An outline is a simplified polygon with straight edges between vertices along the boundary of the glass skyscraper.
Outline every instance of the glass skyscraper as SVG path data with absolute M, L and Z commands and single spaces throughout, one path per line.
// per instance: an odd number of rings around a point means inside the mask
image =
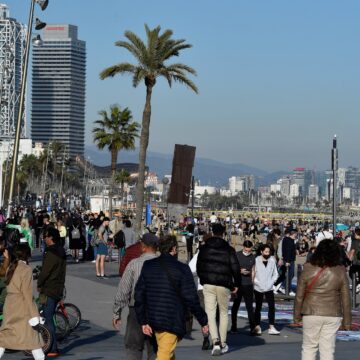
M 31 135 L 34 142 L 41 142 L 46 144 L 54 140 L 62 143 L 66 146 L 68 154 L 72 157 L 84 155 L 85 109 L 86 69 L 86 43 L 78 39 L 78 27 L 73 25 L 56 24 L 46 26 L 43 31 L 42 36 L 43 41 L 42 46 L 33 46 L 31 130 Z

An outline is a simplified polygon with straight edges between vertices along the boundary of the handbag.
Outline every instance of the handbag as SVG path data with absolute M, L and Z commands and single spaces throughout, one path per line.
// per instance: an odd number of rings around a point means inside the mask
M 324 267 L 322 268 L 321 268 L 311 282 L 306 288 L 304 294 L 304 295 L 303 299 L 304 301 L 310 289 L 312 288 L 316 281 L 322 273 L 326 268 Z
M 190 335 L 192 331 L 193 320 L 193 316 L 188 308 L 184 302 L 183 298 L 182 298 L 180 290 L 175 284 L 175 282 L 169 271 L 169 270 L 165 263 L 161 257 L 159 257 L 160 264 L 163 269 L 167 275 L 169 281 L 175 290 L 184 308 L 185 312 L 186 330 L 186 335 Z

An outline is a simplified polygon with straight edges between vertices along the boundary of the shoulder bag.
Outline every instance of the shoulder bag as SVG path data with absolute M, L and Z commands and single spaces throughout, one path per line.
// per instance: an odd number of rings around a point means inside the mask
M 310 284 L 306 287 L 304 294 L 303 300 L 305 300 L 306 297 L 308 293 L 315 283 L 316 281 L 320 276 L 326 268 L 326 267 L 322 268 L 321 268 L 316 275 L 312 280 Z

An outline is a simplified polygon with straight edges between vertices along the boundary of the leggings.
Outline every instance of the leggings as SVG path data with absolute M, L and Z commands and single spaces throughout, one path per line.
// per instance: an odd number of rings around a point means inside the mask
M 272 290 L 264 293 L 259 292 L 255 290 L 254 291 L 256 305 L 255 312 L 255 323 L 256 325 L 260 325 L 261 315 L 262 305 L 264 295 L 268 305 L 268 315 L 269 325 L 274 325 L 275 323 L 275 303 L 274 294 Z

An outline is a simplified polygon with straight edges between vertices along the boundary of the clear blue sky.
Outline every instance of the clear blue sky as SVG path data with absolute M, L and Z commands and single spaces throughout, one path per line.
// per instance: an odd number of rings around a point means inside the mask
M 177 84 L 170 90 L 162 80 L 156 86 L 153 97 L 153 109 L 149 150 L 171 154 L 175 143 L 184 143 L 197 146 L 197 156 L 230 162 L 243 163 L 269 170 L 288 169 L 298 166 L 321 169 L 329 168 L 331 141 L 333 134 L 339 135 L 340 166 L 360 165 L 358 154 L 360 122 L 360 50 L 359 46 L 360 26 L 360 0 L 316 0 L 171 0 L 51 0 L 48 9 L 42 14 L 38 7 L 37 15 L 49 23 L 69 23 L 79 26 L 79 37 L 87 42 L 87 98 L 86 115 L 87 133 L 86 144 L 91 145 L 92 122 L 97 119 L 97 112 L 115 103 L 130 107 L 136 120 L 140 122 L 145 98 L 144 86 L 133 89 L 129 77 L 118 77 L 101 81 L 98 75 L 101 70 L 110 65 L 131 59 L 123 49 L 114 46 L 114 41 L 123 39 L 124 30 L 131 30 L 144 37 L 143 23 L 173 29 L 175 38 L 184 38 L 195 47 L 184 51 L 179 60 L 197 69 L 198 77 L 194 79 L 200 90 L 199 96 Z M 30 0 L 1 0 L 9 5 L 12 17 L 27 23 Z

